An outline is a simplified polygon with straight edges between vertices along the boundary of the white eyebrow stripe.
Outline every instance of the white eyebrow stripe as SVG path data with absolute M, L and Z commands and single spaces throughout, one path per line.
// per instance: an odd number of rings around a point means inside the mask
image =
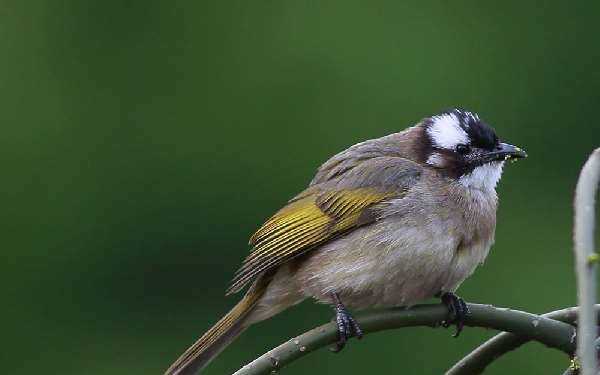
M 454 149 L 459 144 L 469 144 L 469 139 L 468 134 L 460 127 L 458 118 L 453 114 L 444 114 L 442 115 L 432 117 L 433 123 L 428 127 L 427 131 L 431 139 L 435 144 L 436 146 L 447 149 Z

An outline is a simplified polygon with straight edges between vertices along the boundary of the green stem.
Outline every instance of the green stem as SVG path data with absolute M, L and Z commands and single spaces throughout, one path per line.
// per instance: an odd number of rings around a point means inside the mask
M 490 328 L 514 333 L 542 343 L 550 347 L 558 349 L 570 355 L 575 351 L 575 344 L 573 340 L 575 329 L 568 324 L 529 313 L 505 308 L 497 308 L 490 305 L 468 304 L 470 312 L 465 321 L 466 326 Z M 337 328 L 332 322 L 313 329 L 284 343 L 261 356 L 237 371 L 234 375 L 251 375 L 268 374 L 283 367 L 317 349 L 334 344 L 337 339 Z M 425 326 L 436 327 L 447 318 L 447 308 L 443 305 L 420 305 L 409 309 L 400 308 L 370 312 L 357 316 L 358 321 L 365 334 L 385 330 L 411 326 Z
M 513 350 L 530 341 L 528 338 L 511 333 L 503 332 L 493 337 L 478 347 L 458 362 L 446 372 L 446 375 L 470 375 L 482 373 L 489 364 L 506 353 Z M 571 324 L 577 320 L 578 307 L 571 307 L 565 309 L 554 311 L 541 316 Z M 596 314 L 600 316 L 600 305 L 595 305 Z
M 586 375 L 597 375 L 598 369 L 595 341 L 597 336 L 597 324 L 594 312 L 597 284 L 597 265 L 598 255 L 595 251 L 594 238 L 595 216 L 595 199 L 600 179 L 600 147 L 593 152 L 584 165 L 580 173 L 576 188 L 574 204 L 575 215 L 574 236 L 575 266 L 576 270 L 578 303 L 581 309 L 579 313 L 577 338 L 578 354 L 581 366 L 581 374 Z

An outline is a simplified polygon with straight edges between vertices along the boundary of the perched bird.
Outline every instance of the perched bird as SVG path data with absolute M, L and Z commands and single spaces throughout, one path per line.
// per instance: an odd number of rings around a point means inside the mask
M 437 295 L 449 307 L 449 322 L 457 325 L 457 335 L 462 328 L 464 316 L 469 313 L 463 300 L 454 294 L 459 285 L 484 261 L 494 240 L 497 202 L 496 188 L 506 160 L 527 157 L 522 149 L 500 141 L 492 128 L 471 111 L 452 109 L 424 119 L 417 124 L 401 132 L 356 144 L 329 159 L 318 170 L 309 187 L 293 198 L 267 221 L 249 240 L 253 249 L 237 272 L 227 293 L 235 293 L 250 287 L 239 303 L 179 357 L 165 374 L 193 374 L 205 366 L 250 325 L 268 318 L 310 297 L 333 306 L 338 330 L 337 350 L 342 348 L 350 336 L 362 336 L 361 329 L 348 310 L 377 307 L 408 306 Z

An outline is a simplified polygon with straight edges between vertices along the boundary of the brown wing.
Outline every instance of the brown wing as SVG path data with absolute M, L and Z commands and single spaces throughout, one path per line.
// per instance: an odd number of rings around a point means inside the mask
M 237 272 L 227 293 L 231 294 L 239 291 L 259 274 L 275 267 L 307 251 L 316 246 L 334 238 L 355 227 L 366 224 L 375 220 L 375 216 L 369 213 L 368 208 L 393 196 L 399 196 L 398 192 L 392 193 L 383 192 L 368 188 L 357 188 L 350 190 L 342 190 L 324 193 L 314 192 L 291 202 L 272 217 L 251 237 L 250 243 L 254 248 L 241 267 Z

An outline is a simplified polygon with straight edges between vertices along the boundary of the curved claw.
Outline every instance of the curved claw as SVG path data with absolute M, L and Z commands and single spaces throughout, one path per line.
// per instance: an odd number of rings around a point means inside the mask
M 466 317 L 469 313 L 468 307 L 464 300 L 451 292 L 446 292 L 441 296 L 441 300 L 443 304 L 447 306 L 448 310 L 448 317 L 443 323 L 442 321 L 443 326 L 447 328 L 451 325 L 456 325 L 456 331 L 453 335 L 453 337 L 458 337 L 463 329 Z
M 336 315 L 335 319 L 338 332 L 338 340 L 335 346 L 330 350 L 337 353 L 342 350 L 349 338 L 354 337 L 361 339 L 363 335 L 362 330 L 356 321 L 342 303 L 337 295 L 333 295 L 336 301 L 335 310 Z

